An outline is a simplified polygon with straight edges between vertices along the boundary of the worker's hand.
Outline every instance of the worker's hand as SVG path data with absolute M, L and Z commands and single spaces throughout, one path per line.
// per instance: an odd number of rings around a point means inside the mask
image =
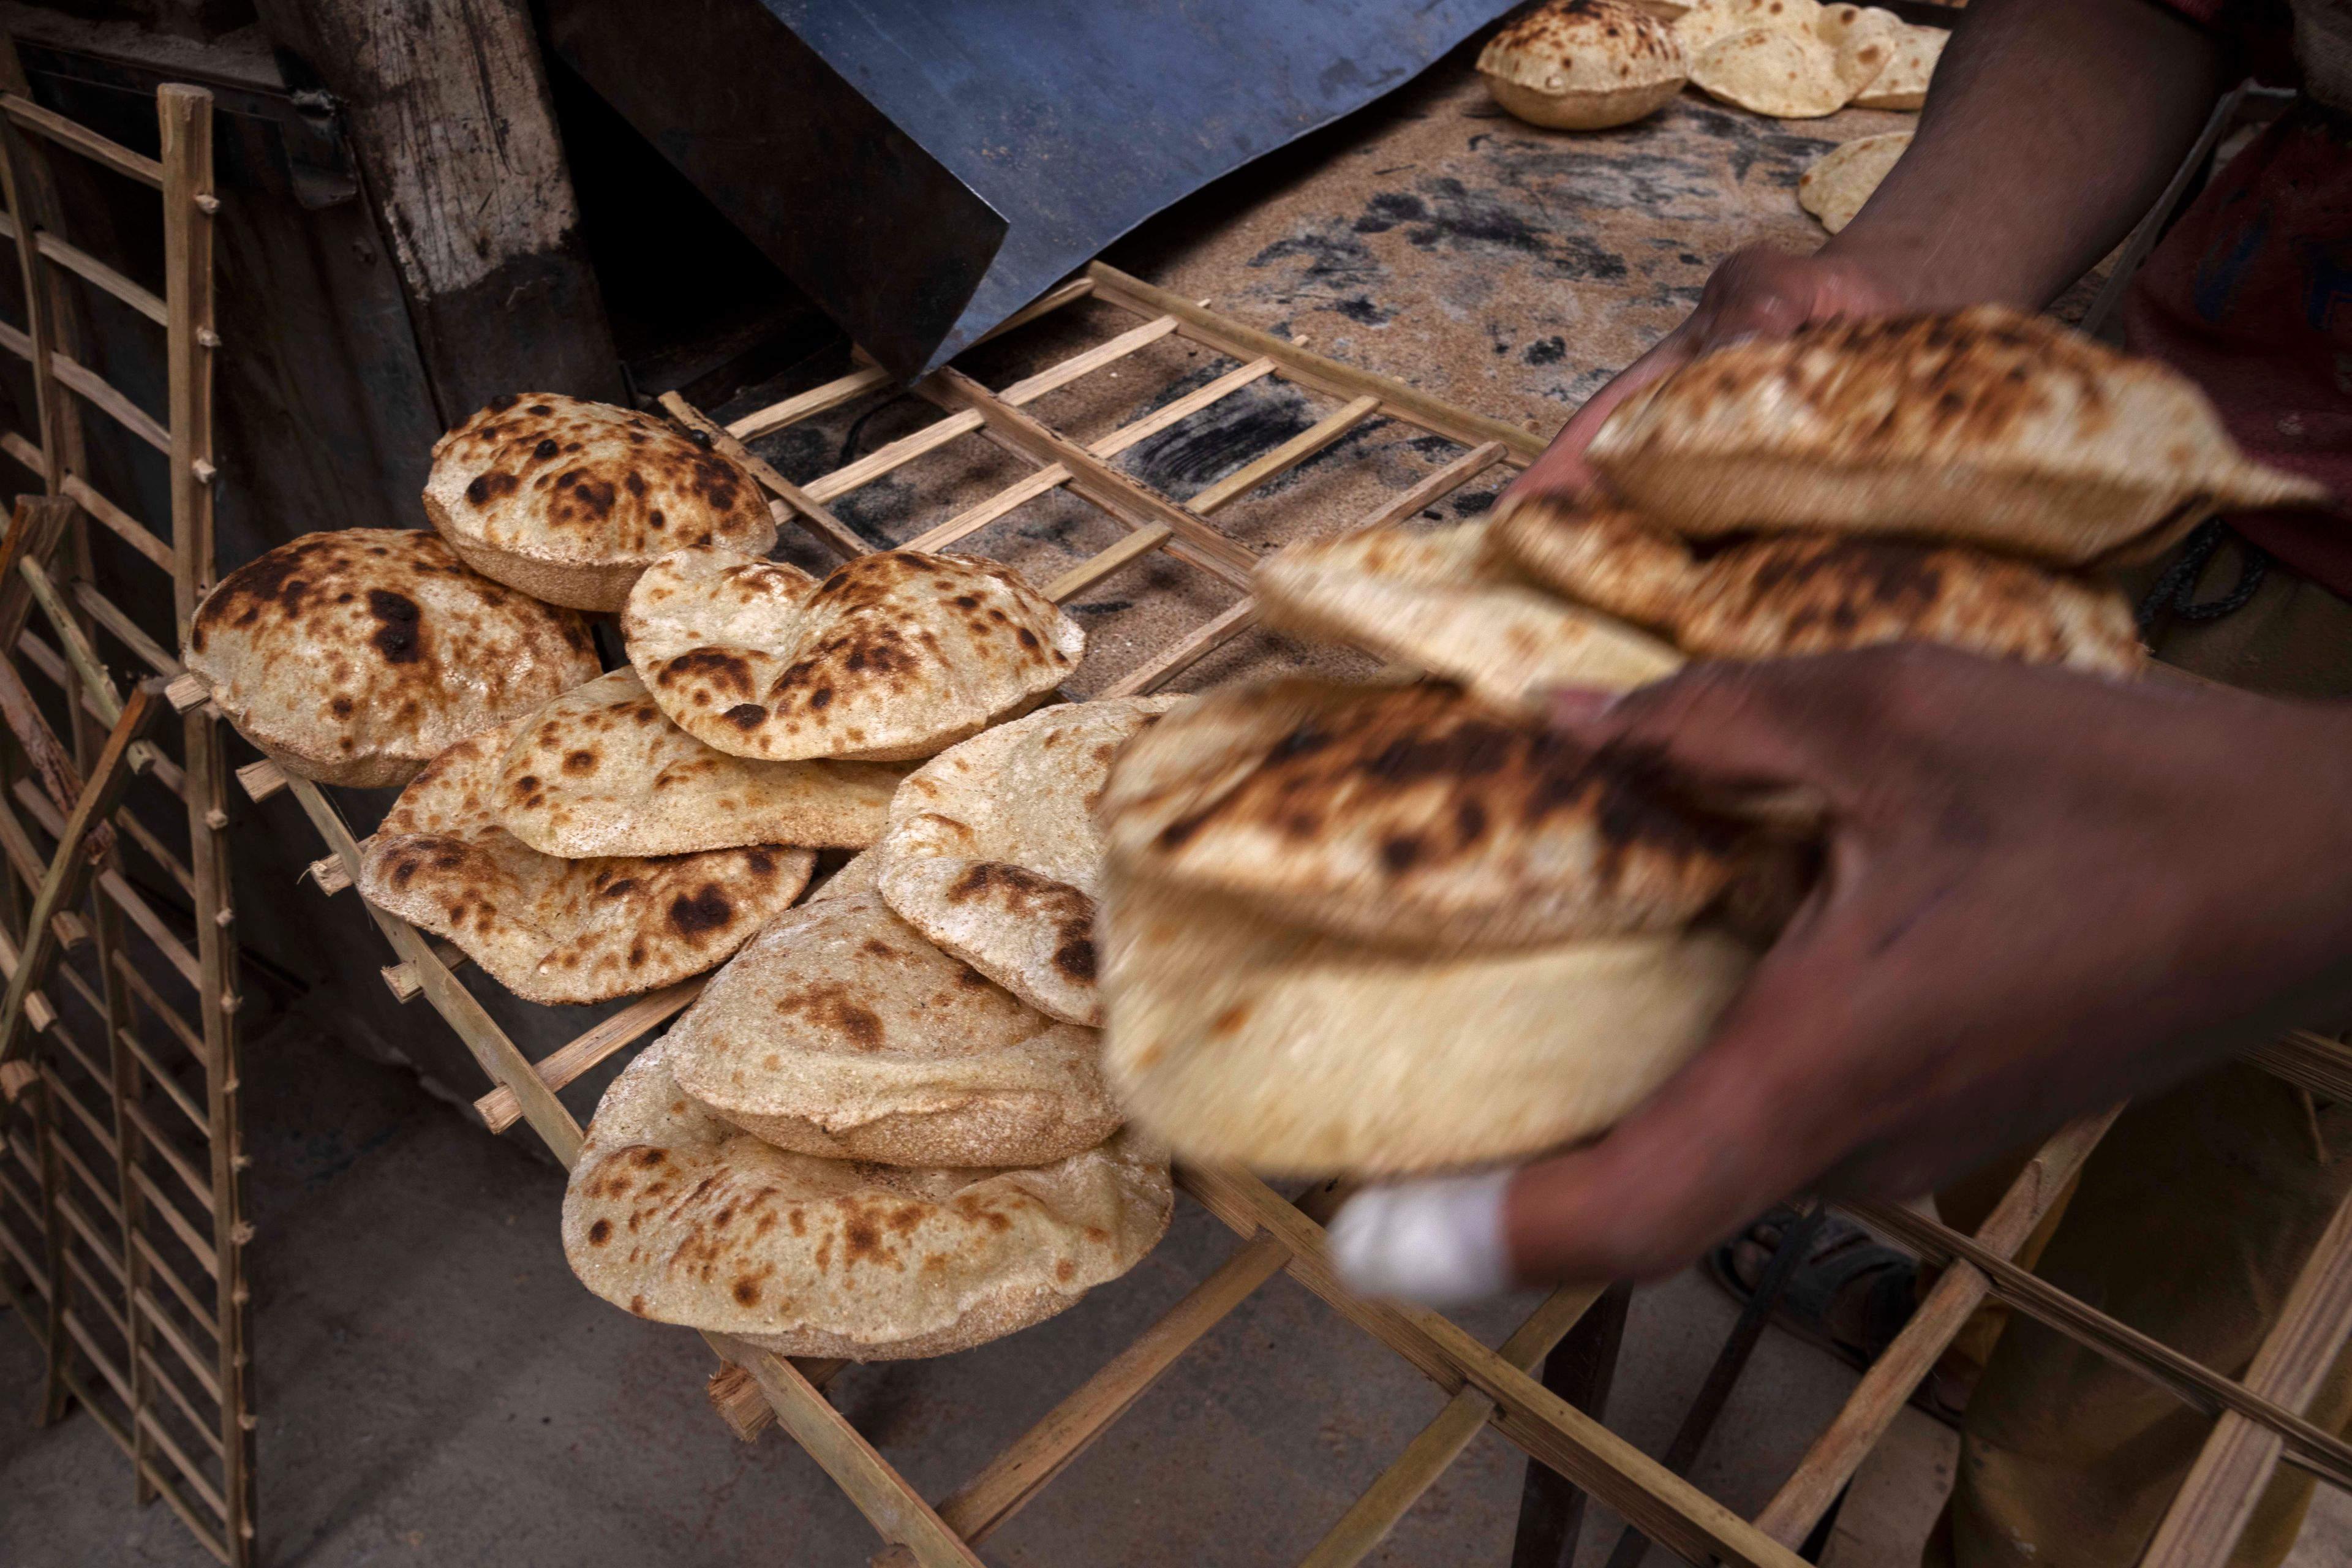
M 1557 720 L 1580 741 L 1656 749 L 1689 773 L 1740 784 L 1810 785 L 1832 811 L 1824 879 L 1758 968 L 1704 1051 L 1612 1131 L 1581 1149 L 1481 1186 L 1398 1187 L 1341 1211 L 1334 1254 L 1362 1287 L 1438 1300 L 1519 1282 L 1651 1277 L 1680 1267 L 1776 1198 L 1807 1189 L 1902 1198 L 1921 1193 L 2082 1110 L 2170 1082 L 2286 1027 L 2352 1022 L 2352 712 L 2151 682 L 2130 686 L 1916 646 L 1754 664 L 1706 664 L 1616 701 L 1563 696 Z M 1453 1234 L 1441 1278 L 1413 1272 L 1402 1249 L 1435 1224 Z
M 1823 255 L 1799 257 L 1759 247 L 1736 252 L 1714 272 L 1694 313 L 1593 395 L 1568 422 L 1543 454 L 1507 488 L 1504 496 L 1583 493 L 1594 478 L 1583 459 L 1584 450 L 1608 416 L 1629 396 L 1708 351 L 1748 337 L 1784 337 L 1809 322 L 1836 318 L 1864 318 L 1886 314 L 1904 308 L 1904 300 L 1864 262 Z

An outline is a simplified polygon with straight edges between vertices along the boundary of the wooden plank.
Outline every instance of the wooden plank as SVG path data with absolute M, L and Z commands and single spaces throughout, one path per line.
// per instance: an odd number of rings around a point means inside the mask
M 1189 509 L 1206 516 L 1310 458 L 1361 425 L 1378 411 L 1380 400 L 1370 395 L 1360 397 L 1189 499 Z
M 646 1034 L 693 1003 L 707 984 L 709 976 L 698 976 L 642 997 L 541 1059 L 534 1072 L 552 1090 L 562 1089 L 622 1047 Z M 493 1133 L 502 1133 L 521 1118 L 520 1104 L 510 1089 L 502 1085 L 477 1100 L 474 1107 Z
M 1742 1568 L 1799 1568 L 1801 1558 L 1540 1385 L 1451 1321 L 1424 1309 L 1364 1300 L 1349 1291 L 1328 1262 L 1323 1231 L 1255 1177 L 1235 1168 L 1181 1166 L 1180 1183 L 1227 1225 L 1246 1237 L 1265 1229 L 1294 1254 L 1287 1272 L 1345 1317 L 1396 1351 L 1449 1394 L 1473 1385 L 1495 1402 L 1496 1429 L 1533 1457 L 1551 1466 L 1658 1542 L 1697 1563 L 1714 1555 Z
M 660 405 L 689 431 L 698 431 L 709 437 L 711 446 L 735 460 L 782 502 L 814 538 L 845 561 L 871 552 L 865 541 L 823 505 L 692 405 L 673 391 L 661 395 Z
M 132 1231 L 133 1243 L 151 1270 L 152 1278 L 163 1280 L 193 1322 L 210 1339 L 218 1343 L 220 1331 L 208 1310 L 162 1257 L 150 1238 L 142 1232 Z
M 220 1389 L 213 1373 L 207 1366 L 207 1360 L 187 1338 L 179 1324 L 149 1294 L 138 1293 L 131 1298 L 133 1305 L 154 1326 L 196 1379 L 207 1397 L 216 1403 L 220 1401 Z
M 1803 1542 L 1946 1350 L 1990 1292 L 1990 1282 L 1982 1273 L 1965 1266 L 1946 1270 L 1893 1342 L 1867 1369 L 1841 1408 L 1755 1521 L 1760 1530 L 1787 1546 Z M 2043 1143 L 1976 1233 L 1979 1242 L 2009 1256 L 2024 1244 L 2076 1174 L 2122 1107 L 2068 1123 Z
M 192 900 L 197 893 L 193 872 L 126 807 L 118 810 L 110 820 L 113 826 L 140 848 L 152 863 L 166 873 Z
M 1352 1568 L 1378 1545 L 1486 1426 L 1496 1409 L 1493 1401 L 1475 1388 L 1465 1387 L 1425 1426 L 1300 1563 L 1300 1568 Z M 1535 1368 L 1603 1293 L 1601 1287 L 1579 1286 L 1558 1289 L 1498 1349 L 1502 1358 L 1524 1371 Z
M 275 762 L 266 759 L 241 766 L 235 770 L 237 781 L 248 797 L 257 804 L 263 801 L 288 786 L 291 780 Z
M 723 1335 L 706 1332 L 704 1338 L 723 1359 L 744 1368 L 759 1384 L 784 1428 L 818 1464 L 888 1542 L 904 1546 L 920 1568 L 983 1568 L 979 1558 L 946 1526 L 924 1500 L 824 1396 L 785 1359 Z
M 173 683 L 187 678 L 177 658 L 162 647 L 93 584 L 86 581 L 75 582 L 72 591 L 75 605 L 104 628 L 158 675 Z M 165 695 L 176 712 L 186 711 L 173 695 L 173 687 L 167 684 Z
M 98 701 L 100 716 L 110 723 L 121 710 L 121 700 L 118 687 L 100 658 L 63 595 L 39 561 L 26 557 L 16 563 L 19 575 L 26 582 L 48 622 L 79 682 Z
M 0 107 L 14 122 L 55 145 L 65 147 L 159 191 L 164 180 L 162 164 L 82 127 L 69 119 L 41 107 L 21 94 L 14 91 L 0 94 Z
M 850 402 L 889 383 L 890 374 L 877 366 L 869 365 L 730 422 L 724 428 L 738 440 L 749 442 Z
M 79 475 L 68 473 L 60 484 L 60 492 L 79 504 L 85 511 L 154 564 L 168 572 L 173 571 L 174 562 L 170 547 L 129 513 L 98 491 Z
M 935 552 L 981 529 L 1027 502 L 1066 482 L 1072 475 L 1060 464 L 1051 464 L 1036 469 L 1023 479 L 955 515 L 945 522 L 910 540 L 902 549 L 914 552 Z
M 152 1177 L 142 1168 L 131 1167 L 131 1178 L 141 1188 L 174 1233 L 209 1275 L 217 1276 L 217 1265 L 212 1238 L 204 1236 L 164 1194 Z
M 1163 526 L 1154 525 L 1129 532 L 1119 541 L 1052 581 L 1045 588 L 1045 596 L 1058 604 L 1067 601 L 1139 557 L 1160 549 L 1173 535 Z
M 1023 406 L 1104 367 L 1113 363 L 1171 334 L 1180 323 L 1173 315 L 1163 315 L 1005 386 L 997 395 L 1015 406 Z
M 809 499 L 822 505 L 856 489 L 979 427 L 984 422 L 975 411 L 954 414 L 874 450 L 866 457 L 811 480 L 802 490 Z
M 79 795 L 82 782 L 62 742 L 51 731 L 29 691 L 25 687 L 13 667 L 0 658 L 0 715 L 19 742 L 35 773 L 19 783 L 30 785 L 35 777 L 52 800 L 68 805 Z
M 1288 342 L 1222 317 L 1185 299 L 1097 261 L 1088 264 L 1087 274 L 1096 281 L 1097 296 L 1146 317 L 1170 313 L 1181 319 L 1184 334 L 1243 361 L 1264 357 L 1275 360 L 1287 379 L 1344 399 L 1368 395 L 1379 397 L 1383 412 L 1468 446 L 1499 441 L 1518 460 L 1531 460 L 1548 446 L 1548 438 L 1507 423 L 1467 413 L 1406 384 L 1306 351 Z
M 78 248 L 47 229 L 37 234 L 36 244 L 42 254 L 161 326 L 170 324 L 165 300 L 96 258 Z
M 38 449 L 16 432 L 0 433 L 0 449 L 46 482 L 47 468 Z M 20 357 L 27 357 L 28 343 L 22 333 L 0 322 L 0 347 L 18 353 Z
M 167 428 L 105 380 L 61 351 L 53 349 L 49 356 L 53 374 L 58 383 L 69 388 L 111 417 L 135 436 L 168 458 L 173 452 L 173 437 Z
M 383 967 L 381 973 L 394 999 L 404 1005 L 424 993 L 423 977 L 414 963 L 403 963 Z M 436 961 L 444 968 L 454 973 L 471 962 L 469 955 L 453 943 L 438 939 L 428 939 L 427 948 Z
M 481 1005 L 430 952 L 422 934 L 402 921 L 365 904 L 382 931 L 405 963 L 414 963 L 427 999 L 457 1032 L 488 1076 L 516 1092 L 523 1117 L 567 1169 L 578 1160 L 582 1130 L 528 1061 Z M 310 781 L 293 781 L 292 789 L 314 826 L 355 879 L 360 869 L 360 852 L 341 817 Z
M 2245 1059 L 2324 1099 L 2352 1103 L 2352 1047 L 2308 1031 L 2298 1030 L 2242 1053 Z
M 162 999 L 125 955 L 117 955 L 117 965 L 124 981 L 175 1037 L 194 1059 L 201 1065 L 207 1063 L 207 1051 L 204 1042 L 177 1012 Z M 159 1068 L 150 1067 L 161 1078 L 169 1079 Z M 199 1116 L 195 1118 L 201 1124 L 203 1118 Z
M 143 932 L 170 963 L 203 995 L 206 984 L 205 972 L 198 955 L 190 952 L 184 942 L 121 875 L 110 868 L 99 872 L 98 884 L 106 896 Z
M 1088 450 L 1100 457 L 1109 458 L 1179 423 L 1276 371 L 1273 359 L 1258 358 L 1087 445 Z
M 34 605 L 32 584 L 17 571 L 20 563 L 26 561 L 47 562 L 52 557 L 72 521 L 72 504 L 62 499 L 23 497 L 14 509 L 5 538 L 0 540 L 0 658 L 16 648 Z
M 1091 295 L 1096 290 L 1092 278 L 1080 275 L 1065 280 L 982 334 L 975 342 L 986 342 Z

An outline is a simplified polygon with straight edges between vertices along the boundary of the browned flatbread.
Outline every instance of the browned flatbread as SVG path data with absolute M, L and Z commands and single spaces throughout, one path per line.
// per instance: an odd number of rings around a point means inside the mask
M 436 443 L 424 503 L 427 516 L 454 549 L 476 570 L 551 602 L 597 611 L 619 611 L 638 574 L 659 555 L 681 547 L 717 545 L 761 554 L 775 542 L 775 522 L 761 489 L 739 464 L 652 416 L 551 393 L 500 396 Z
M 1702 552 L 1621 510 L 1536 502 L 1520 506 L 1495 526 L 1495 542 L 1526 571 L 1572 599 L 1661 633 L 1694 657 L 1755 658 L 1827 652 L 1900 641 L 1935 642 L 1984 655 L 2126 675 L 2146 662 L 2130 605 L 2116 586 L 2095 576 L 2062 572 L 1962 547 L 1821 533 L 1780 534 L 1738 541 Z
M 1630 123 L 1654 111 L 1679 92 L 1688 72 L 1685 54 L 1673 27 L 1628 0 L 1549 0 L 1506 25 L 1488 39 L 1476 62 L 1496 102 L 1511 113 L 1534 124 L 1559 129 L 1597 129 Z
M 289 773 L 320 782 L 359 787 L 397 787 L 456 741 L 534 709 L 597 674 L 599 666 L 586 624 L 577 613 L 541 603 L 469 570 L 436 534 L 424 531 L 362 529 L 308 534 L 269 552 L 221 578 L 195 610 L 183 658 L 187 668 L 211 685 L 213 700 L 238 731 Z

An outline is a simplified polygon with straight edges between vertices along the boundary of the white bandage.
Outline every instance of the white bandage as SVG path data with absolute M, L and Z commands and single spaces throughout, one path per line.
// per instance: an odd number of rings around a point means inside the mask
M 1399 1298 L 1438 1308 L 1499 1294 L 1512 1287 L 1502 1221 L 1504 1194 L 1514 1172 L 1507 1170 L 1474 1176 L 1412 1182 L 1367 1189 L 1346 1202 L 1328 1229 L 1331 1259 L 1350 1288 L 1366 1296 Z

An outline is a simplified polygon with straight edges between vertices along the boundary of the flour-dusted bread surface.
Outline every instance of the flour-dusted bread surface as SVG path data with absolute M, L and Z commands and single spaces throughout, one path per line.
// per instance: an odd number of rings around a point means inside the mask
M 1165 1152 L 1131 1129 L 1094 1148 L 1045 1166 L 1008 1169 L 908 1168 L 812 1157 L 772 1147 L 700 1107 L 674 1079 L 665 1040 L 647 1048 L 613 1082 L 592 1121 L 562 1205 L 563 1250 L 576 1276 L 597 1296 L 642 1318 L 733 1334 L 778 1353 L 878 1361 L 937 1355 L 982 1343 L 1050 1317 L 1136 1265 L 1165 1233 L 1173 1202 Z
M 1466 954 L 1419 954 L 1353 942 L 1270 918 L 1244 902 L 1128 878 L 1115 864 L 1106 905 L 1106 1072 L 1134 1122 L 1194 1162 L 1231 1161 L 1275 1174 L 1395 1174 L 1523 1158 L 1602 1130 L 1624 1116 L 1704 1044 L 1754 963 L 1751 949 L 1708 928 Z
M 687 731 L 724 752 L 773 761 L 838 757 L 879 761 L 925 758 L 1036 702 L 1075 669 L 1084 651 L 1084 632 L 1010 567 L 974 559 L 896 551 L 858 557 L 818 581 L 793 567 L 727 549 L 678 551 L 648 569 L 631 595 L 623 625 L 630 658 L 657 704 Z
M 1853 99 L 1855 105 L 1864 109 L 1914 110 L 1921 109 L 1941 54 L 1949 38 L 1949 30 L 1918 24 L 1905 24 L 1896 38 L 1889 63 Z
M 527 721 L 516 721 L 449 747 L 407 786 L 368 844 L 358 885 L 367 900 L 457 944 L 494 978 L 525 999 L 549 1004 L 603 1002 L 664 986 L 714 967 L 792 904 L 805 886 L 815 857 L 810 850 L 761 846 L 660 858 L 561 858 L 533 850 L 500 827 L 495 809 L 503 758 Z
M 1557 129 L 1599 129 L 1628 123 L 1652 113 L 1676 95 L 1687 75 L 1686 61 L 1673 27 L 1628 0 L 1550 0 L 1499 28 L 1483 48 L 1476 64 L 1496 102 L 1521 120 Z
M 861 848 L 879 837 L 902 771 L 880 764 L 844 762 L 766 762 L 728 755 L 697 740 L 663 715 L 632 668 L 622 668 L 573 689 L 529 717 L 502 761 L 496 806 L 500 825 L 531 848 L 560 857 L 663 856 L 754 845 Z
M 1665 794 L 1653 766 L 1586 749 L 1538 721 L 1505 716 L 1445 686 L 1373 688 L 1293 680 L 1207 693 L 1136 739 L 1119 759 L 1097 814 L 1122 874 L 1244 899 L 1265 912 L 1326 932 L 1397 945 L 1416 952 L 1528 945 L 1579 937 L 1679 929 L 1719 900 L 1756 854 L 1753 833 Z
M 428 517 L 455 550 L 479 572 L 554 603 L 604 612 L 622 609 L 635 577 L 657 556 L 684 546 L 715 545 L 763 554 L 775 542 L 775 522 L 759 486 L 735 461 L 652 415 L 542 392 L 499 397 L 436 442 L 424 502 Z
M 1798 198 L 1802 208 L 1817 216 L 1830 234 L 1838 233 L 1857 216 L 1911 142 L 1912 132 L 1899 132 L 1862 138 L 1840 144 L 1811 165 L 1799 179 Z
M 1837 49 L 1809 34 L 1768 27 L 1753 27 L 1718 37 L 1694 56 L 1689 80 L 1717 100 L 1780 119 L 1819 118 L 1834 112 L 1847 102 L 1847 89 L 1840 77 Z
M 2251 461 L 2236 448 L 2203 394 L 2178 372 L 2000 306 L 1819 325 L 1783 340 L 1742 342 L 1707 355 L 1627 399 L 1597 433 L 1587 456 L 1618 494 L 1664 528 L 1699 537 L 1748 530 L 1879 532 L 1969 544 L 2063 564 L 2149 555 L 2215 510 L 2319 503 L 2324 486 Z
M 771 1143 L 807 1154 L 908 1165 L 1037 1165 L 1067 1157 L 1103 1142 L 1124 1120 L 1101 1078 L 1099 1032 L 1045 1017 L 898 919 L 879 895 L 869 891 L 814 901 L 782 915 L 727 963 L 665 1038 L 678 1082 L 709 1110 Z
M 1878 78 L 1893 59 L 1907 25 L 1894 13 L 1878 6 L 1842 4 L 1824 6 L 1815 22 L 1815 35 L 1833 51 L 1836 75 L 1849 100 Z
M 2136 674 L 2146 661 L 2131 605 L 2116 584 L 2098 575 L 2061 571 L 1972 549 L 1842 534 L 1768 534 L 1703 552 L 1622 511 L 1539 502 L 1520 507 L 1496 525 L 1496 541 L 1528 570 L 1570 597 L 1663 634 L 1693 657 L 1750 659 L 1821 653 L 1906 640 L 1937 643 L 1994 658 L 2069 665 L 2109 674 Z
M 1118 749 L 1181 699 L 1139 697 L 1051 707 L 965 741 L 909 774 L 890 805 L 890 830 L 877 847 L 877 887 L 897 912 L 932 941 L 1042 1012 L 1077 1024 L 1099 1024 L 1094 926 L 1104 846 L 1090 815 Z
M 1629 627 L 1611 623 L 1537 587 L 1492 553 L 1485 521 L 1424 531 L 1391 528 L 1286 547 L 1261 563 L 1254 578 L 1264 620 L 1275 629 L 1356 647 L 1385 658 L 1458 681 L 1482 699 L 1506 710 L 1535 712 L 1549 690 L 1566 686 L 1633 688 L 1669 675 L 1682 661 L 1672 649 Z
M 184 656 L 186 668 L 210 684 L 215 703 L 242 734 L 298 777 L 358 787 L 395 787 L 406 783 L 446 746 L 537 707 L 598 674 L 598 660 L 584 620 L 472 572 L 433 532 L 363 529 L 306 534 L 223 576 L 194 611 Z
M 1818 37 L 1824 8 L 1817 0 L 1698 0 L 1672 24 L 1686 53 L 1695 59 L 1706 47 L 1728 35 L 1759 27 Z

